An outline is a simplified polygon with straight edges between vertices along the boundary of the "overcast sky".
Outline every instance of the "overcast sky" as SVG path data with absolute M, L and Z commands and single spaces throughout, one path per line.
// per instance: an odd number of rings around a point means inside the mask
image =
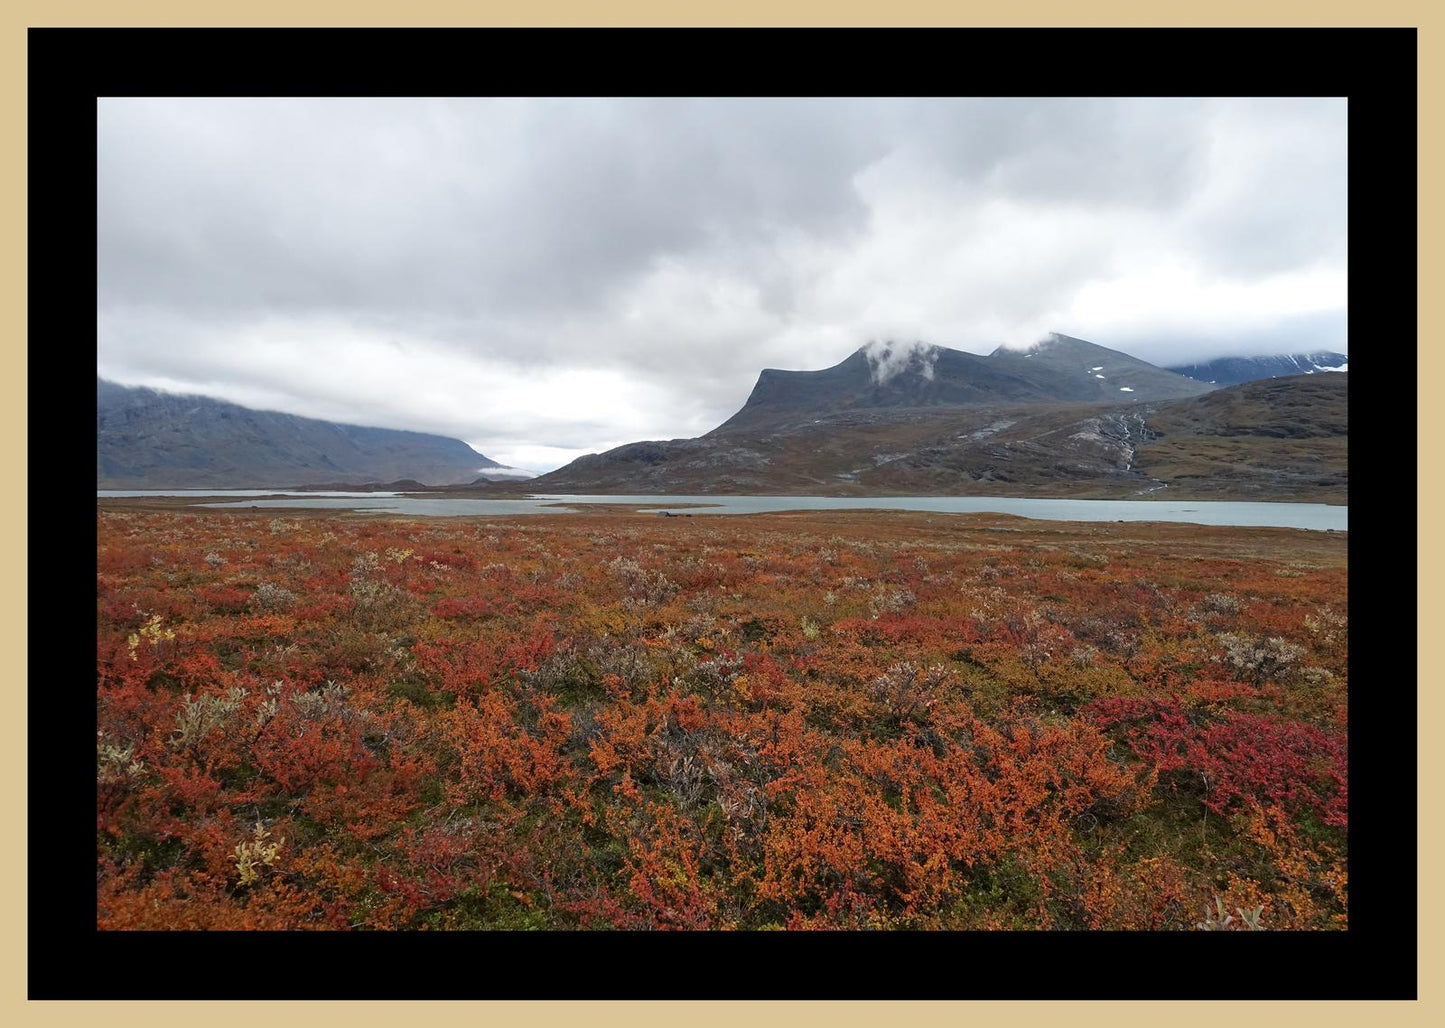
M 540 472 L 628 441 L 700 435 L 743 404 L 761 368 L 827 368 L 871 340 L 920 341 L 982 353 L 1062 331 L 1163 365 L 1232 354 L 1346 349 L 1346 103 L 1343 99 L 573 100 L 101 99 L 98 104 L 98 374 L 121 383 L 203 393 L 262 409 L 458 437 L 499 462 Z

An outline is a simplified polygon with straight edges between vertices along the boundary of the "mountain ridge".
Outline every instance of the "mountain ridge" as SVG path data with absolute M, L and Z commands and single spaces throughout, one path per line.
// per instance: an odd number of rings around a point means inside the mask
M 1023 403 L 1142 401 L 1198 395 L 1213 387 L 1158 368 L 1131 356 L 1073 337 L 1055 333 L 1027 352 L 999 347 L 986 356 L 935 345 L 882 343 L 861 347 L 833 367 L 812 371 L 763 369 L 748 399 L 736 413 L 703 437 L 756 429 L 805 416 L 859 409 Z
M 384 482 L 409 479 L 436 485 L 473 481 L 490 470 L 505 467 L 457 440 L 433 434 L 341 423 L 251 408 L 210 397 L 122 385 L 97 377 L 97 487 L 106 489 L 227 487 L 250 488 L 313 486 L 340 481 Z
M 1331 372 L 1348 372 L 1348 355 L 1332 351 L 1314 351 L 1279 354 L 1270 354 L 1241 357 L 1222 357 L 1210 361 L 1184 365 L 1171 365 L 1166 369 L 1196 380 L 1222 386 L 1270 378 Z
M 1057 334 L 1027 352 L 1001 348 L 986 356 L 929 346 L 860 348 L 833 367 L 811 372 L 764 369 L 743 407 L 715 429 L 696 438 L 642 441 L 587 455 L 525 484 L 528 491 L 566 493 L 753 493 L 845 495 L 994 494 L 1125 498 L 1156 493 L 1261 499 L 1342 498 L 1346 493 L 1347 375 L 1318 376 L 1340 382 L 1317 386 L 1301 407 L 1299 384 L 1208 404 L 1223 391 L 1091 342 Z M 1249 409 L 1270 430 L 1251 435 L 1247 425 L 1215 425 L 1215 420 Z M 1316 402 L 1322 405 L 1321 424 L 1311 426 L 1301 411 Z M 1282 438 L 1296 439 L 1284 463 L 1274 460 Z M 1289 410 L 1282 420 L 1272 415 L 1273 405 Z M 1296 421 L 1305 426 L 1292 433 L 1286 426 Z M 1228 444 L 1215 437 L 1234 433 Z

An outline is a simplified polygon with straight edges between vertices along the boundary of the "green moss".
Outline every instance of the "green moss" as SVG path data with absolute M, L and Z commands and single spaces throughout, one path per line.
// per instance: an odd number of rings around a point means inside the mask
M 455 704 L 456 696 L 454 692 L 434 688 L 425 680 L 415 676 L 409 676 L 393 680 L 387 685 L 387 693 L 392 697 L 405 700 L 425 709 L 451 709 Z

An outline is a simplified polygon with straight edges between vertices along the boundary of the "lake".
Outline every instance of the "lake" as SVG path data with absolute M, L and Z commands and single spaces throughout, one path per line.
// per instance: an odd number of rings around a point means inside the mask
M 373 492 L 308 490 L 262 489 L 165 489 L 159 490 L 98 490 L 98 498 L 117 497 L 163 497 L 216 496 L 254 497 L 261 496 L 316 497 L 350 497 L 359 498 L 394 497 L 400 495 L 395 492 L 377 491 Z
M 523 514 L 565 514 L 587 504 L 635 504 L 648 513 L 659 511 L 694 514 L 744 514 L 804 510 L 900 510 L 942 513 L 998 513 L 1038 519 L 1089 522 L 1142 521 L 1178 522 L 1208 525 L 1347 531 L 1347 506 L 1299 503 L 1155 500 L 1097 500 L 988 497 L 894 497 L 583 495 L 537 494 L 526 499 L 490 499 L 402 496 L 395 493 L 296 492 L 273 490 L 104 490 L 97 497 L 206 495 L 242 497 L 239 502 L 207 503 L 198 506 L 352 510 L 360 512 L 437 516 L 503 516 Z

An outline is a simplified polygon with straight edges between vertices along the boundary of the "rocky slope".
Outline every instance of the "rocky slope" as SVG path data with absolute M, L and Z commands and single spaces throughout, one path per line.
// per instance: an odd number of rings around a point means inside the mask
M 1151 437 L 1136 452 L 1139 471 L 1168 486 L 1169 495 L 1216 499 L 1295 500 L 1343 504 L 1348 500 L 1348 373 L 1263 379 L 1221 389 L 1195 399 L 1159 405 L 1147 414 L 1146 423 Z

